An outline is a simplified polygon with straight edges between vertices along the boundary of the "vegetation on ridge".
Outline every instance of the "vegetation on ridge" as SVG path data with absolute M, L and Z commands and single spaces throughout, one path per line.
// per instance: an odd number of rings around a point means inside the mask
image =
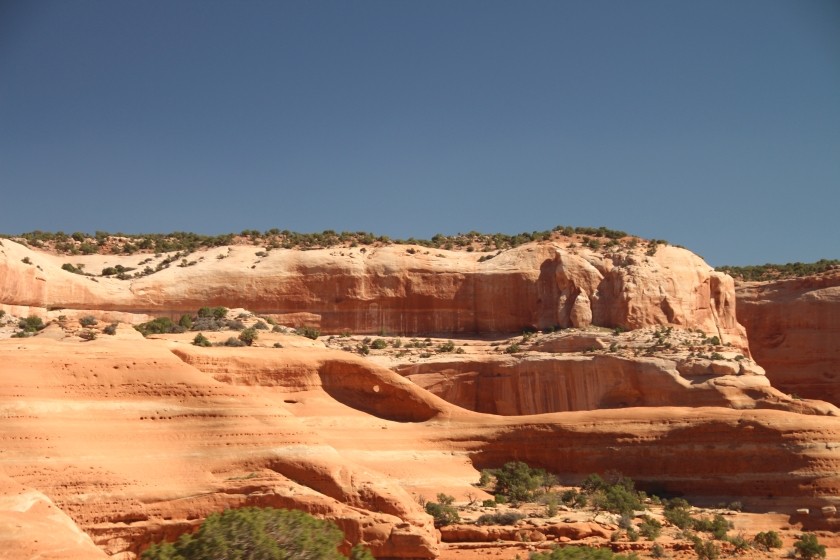
M 602 246 L 600 239 L 607 239 L 605 246 L 617 245 L 620 240 L 631 236 L 625 232 L 604 227 L 587 227 L 557 226 L 551 230 L 527 232 L 512 235 L 502 233 L 486 234 L 473 231 L 451 235 L 436 234 L 429 240 L 413 238 L 392 240 L 388 237 L 362 231 L 352 232 L 328 230 L 318 233 L 302 233 L 274 228 L 265 231 L 253 230 L 243 230 L 239 234 L 205 235 L 187 232 L 173 232 L 166 234 L 132 234 L 97 231 L 93 234 L 82 232 L 71 233 L 35 231 L 14 235 L 5 234 L 0 236 L 20 241 L 37 248 L 49 248 L 61 254 L 119 254 L 184 252 L 188 254 L 197 250 L 228 245 L 247 244 L 265 246 L 265 252 L 279 248 L 294 249 L 305 249 L 382 244 L 404 244 L 451 250 L 476 250 L 491 251 L 512 248 L 532 241 L 549 240 L 556 236 L 586 236 L 584 243 L 596 249 Z M 665 242 L 656 239 L 657 245 Z
M 834 259 L 822 259 L 813 263 L 803 263 L 799 262 L 783 264 L 770 264 L 747 266 L 728 266 L 718 267 L 717 270 L 724 272 L 739 280 L 748 281 L 765 281 L 808 276 L 822 273 L 831 270 L 840 269 L 840 260 Z

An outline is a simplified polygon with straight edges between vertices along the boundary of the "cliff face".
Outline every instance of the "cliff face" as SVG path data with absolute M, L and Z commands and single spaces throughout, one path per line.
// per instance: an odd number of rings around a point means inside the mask
M 771 383 L 782 391 L 803 397 L 821 399 L 840 405 L 840 270 L 815 276 L 769 282 L 756 282 L 740 283 L 737 287 L 737 318 L 746 327 L 752 352 L 756 361 L 764 367 Z
M 251 247 L 222 248 L 191 255 L 193 265 L 169 267 L 149 276 L 125 280 L 84 277 L 60 269 L 63 257 L 35 253 L 6 239 L 0 249 L 0 303 L 10 306 L 80 310 L 176 316 L 206 306 L 242 307 L 258 313 L 271 315 L 284 324 L 318 326 L 325 332 L 416 334 L 421 333 L 498 333 L 547 328 L 596 325 L 631 329 L 664 324 L 697 327 L 747 351 L 745 335 L 736 318 L 734 285 L 730 277 L 714 271 L 697 256 L 681 248 L 663 247 L 650 257 L 637 250 L 601 254 L 582 248 L 562 247 L 549 242 L 524 245 L 480 262 L 480 254 L 397 246 L 300 251 L 278 249 L 258 258 Z M 136 266 L 138 257 L 111 257 L 107 264 L 122 262 Z M 29 256 L 32 266 L 21 262 Z

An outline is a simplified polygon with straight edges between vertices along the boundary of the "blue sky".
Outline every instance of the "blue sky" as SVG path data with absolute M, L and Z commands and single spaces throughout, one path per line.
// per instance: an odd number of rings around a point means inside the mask
M 0 232 L 18 233 L 30 230 L 228 233 L 245 229 L 362 230 L 401 239 L 471 231 L 516 233 L 568 225 L 605 226 L 686 246 L 714 265 L 801 261 L 840 257 L 840 3 L 833 0 L 619 1 L 386 1 L 0 0 Z

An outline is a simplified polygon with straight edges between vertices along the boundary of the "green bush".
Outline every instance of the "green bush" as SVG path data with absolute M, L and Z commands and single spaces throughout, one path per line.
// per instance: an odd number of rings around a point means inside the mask
M 575 546 L 557 547 L 550 552 L 535 552 L 530 554 L 529 560 L 616 560 L 630 558 L 634 558 L 634 556 L 625 556 L 617 554 L 606 548 L 598 548 Z
M 224 346 L 231 347 L 240 347 L 247 346 L 245 342 L 237 338 L 229 337 L 223 344 Z
M 440 527 L 461 521 L 459 515 L 453 505 L 454 497 L 439 493 L 437 496 L 437 502 L 427 502 L 425 506 L 425 511 L 433 517 L 435 527 Z
M 509 511 L 507 512 L 501 512 L 481 515 L 476 521 L 476 525 L 502 525 L 506 526 L 513 525 L 518 521 L 525 518 L 524 514 Z
M 783 546 L 782 540 L 777 532 L 772 530 L 767 532 L 760 532 L 754 536 L 754 540 L 756 547 L 761 548 L 768 551 L 772 549 L 777 549 Z
M 662 525 L 658 520 L 646 515 L 639 527 L 639 533 L 646 538 L 653 541 L 661 535 Z
M 344 560 L 337 548 L 343 540 L 343 533 L 333 523 L 315 518 L 303 512 L 269 508 L 249 508 L 232 509 L 209 516 L 195 533 L 182 535 L 177 542 L 153 545 L 141 555 L 142 560 L 286 560 L 295 559 Z M 370 556 L 357 555 L 353 558 L 364 559 Z
M 455 350 L 455 346 L 454 342 L 450 340 L 451 341 L 449 341 L 438 346 L 437 351 L 440 353 L 447 353 L 452 352 Z
M 98 322 L 96 318 L 91 315 L 86 315 L 79 320 L 79 324 L 83 327 L 91 327 L 97 325 Z
M 302 336 L 315 340 L 320 336 L 320 332 L 318 328 L 306 326 L 302 326 L 295 329 L 295 333 Z
M 704 541 L 696 537 L 693 540 L 693 548 L 698 557 L 698 560 L 716 560 L 720 555 L 720 548 L 714 541 L 708 540 Z
M 202 333 L 198 333 L 194 338 L 192 344 L 197 346 L 204 347 L 209 347 L 212 345 L 209 339 L 206 338 Z
M 207 318 L 221 319 L 225 318 L 228 312 L 227 308 L 219 306 L 220 307 L 203 307 L 199 309 L 197 313 L 198 317 Z
M 495 477 L 495 486 L 494 491 L 497 495 L 501 495 L 513 502 L 525 502 L 534 500 L 536 491 L 542 486 L 547 473 L 542 469 L 531 468 L 526 463 L 519 461 L 507 462 L 501 469 L 490 469 L 489 473 Z
M 373 349 L 379 350 L 384 349 L 387 347 L 387 343 L 384 339 L 380 338 L 376 338 L 378 339 L 373 340 L 370 345 L 370 348 Z
M 582 483 L 584 491 L 588 494 L 590 502 L 595 508 L 621 514 L 631 514 L 635 511 L 645 509 L 642 499 L 643 495 L 636 491 L 634 482 L 619 473 L 613 472 L 608 474 L 609 481 L 602 478 L 596 474 L 589 475 Z
M 250 346 L 257 340 L 259 334 L 255 328 L 251 327 L 245 329 L 240 333 L 238 338 L 247 345 Z
M 693 520 L 690 514 L 690 504 L 686 501 L 680 498 L 669 501 L 666 505 L 663 513 L 666 520 L 673 525 L 681 529 L 686 529 L 692 526 Z
M 175 325 L 169 317 L 160 317 L 134 327 L 145 337 L 146 337 L 152 334 L 165 334 L 174 332 L 177 325 Z
M 826 558 L 826 546 L 819 544 L 817 537 L 811 533 L 806 533 L 798 537 L 797 542 L 794 543 L 794 547 L 797 555 L 804 560 L 811 560 L 817 558 Z
M 39 317 L 30 315 L 28 317 L 20 319 L 18 326 L 23 332 L 28 333 L 33 333 L 42 330 L 45 326 L 42 319 Z
M 720 540 L 724 539 L 728 531 L 732 526 L 730 522 L 720 514 L 716 514 L 712 519 L 706 518 L 702 518 L 692 519 L 691 525 L 694 530 L 712 533 L 715 539 Z
M 116 334 L 118 323 L 112 323 L 103 328 L 103 332 L 108 335 L 112 336 Z
M 180 318 L 178 324 L 182 327 L 187 330 L 191 330 L 193 323 L 191 314 L 183 314 Z
M 97 335 L 96 331 L 90 330 L 84 330 L 79 333 L 79 337 L 87 341 L 91 341 L 96 339 Z

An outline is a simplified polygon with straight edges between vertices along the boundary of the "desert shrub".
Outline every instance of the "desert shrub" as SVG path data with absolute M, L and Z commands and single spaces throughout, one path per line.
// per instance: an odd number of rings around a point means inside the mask
M 212 316 L 208 317 L 204 317 L 198 316 L 193 322 L 190 330 L 197 331 L 219 331 L 226 327 L 226 319 L 216 319 Z
M 742 535 L 740 534 L 733 537 L 726 537 L 724 540 L 728 541 L 732 545 L 734 550 L 739 553 L 747 550 L 751 548 L 751 543 Z
M 240 333 L 238 338 L 247 345 L 250 346 L 256 341 L 259 335 L 256 329 L 252 327 L 253 328 L 246 328 Z
M 79 324 L 83 327 L 91 327 L 97 325 L 98 322 L 96 318 L 91 315 L 86 315 L 79 320 Z
M 223 324 L 227 329 L 241 331 L 245 329 L 245 324 L 241 320 L 237 319 L 229 320 L 231 319 L 221 319 L 219 323 Z
M 255 329 L 260 330 L 268 330 L 268 326 L 265 322 L 261 321 L 257 321 L 257 322 L 254 326 Z
M 175 332 L 178 325 L 176 325 L 167 317 L 160 317 L 134 327 L 145 337 L 154 334 L 165 334 Z
M 513 525 L 518 521 L 525 518 L 524 514 L 509 511 L 507 512 L 501 512 L 481 515 L 476 521 L 476 525 L 504 525 L 506 526 Z
M 584 491 L 588 494 L 590 502 L 595 508 L 621 514 L 630 514 L 637 510 L 645 509 L 642 499 L 643 495 L 636 491 L 634 482 L 618 473 L 609 473 L 608 481 L 596 474 L 590 475 L 582 483 Z
M 518 343 L 514 343 L 510 345 L 505 349 L 505 353 L 512 354 L 517 353 L 521 351 L 521 347 Z
M 449 341 L 438 346 L 437 351 L 440 353 L 447 353 L 452 352 L 455 350 L 455 346 L 454 342 L 450 340 L 451 341 Z
M 189 314 L 183 314 L 179 320 L 179 325 L 187 330 L 191 329 L 193 325 L 192 316 Z
M 705 540 L 695 537 L 693 540 L 693 548 L 699 560 L 716 560 L 720 555 L 720 548 L 713 540 Z
M 777 532 L 772 530 L 767 532 L 760 532 L 754 536 L 754 540 L 756 547 L 761 548 L 768 551 L 772 549 L 777 549 L 783 546 L 782 540 Z
M 315 340 L 320 336 L 320 330 L 314 327 L 302 326 L 295 329 L 295 333 L 302 336 Z
M 716 514 L 713 518 L 696 518 L 691 520 L 691 526 L 694 530 L 712 533 L 715 539 L 722 540 L 726 535 L 731 526 L 730 522 L 720 514 Z
M 193 338 L 192 344 L 197 346 L 204 347 L 209 347 L 212 345 L 209 339 L 201 333 L 199 333 Z
M 442 527 L 460 521 L 459 514 L 453 505 L 454 497 L 439 493 L 437 496 L 437 502 L 426 502 L 424 511 L 433 517 L 435 527 Z
M 229 337 L 223 344 L 224 346 L 231 347 L 242 347 L 246 345 L 246 343 L 238 338 L 233 337 Z
M 662 524 L 658 520 L 646 515 L 643 518 L 642 522 L 639 527 L 639 533 L 646 538 L 652 541 L 660 536 L 662 528 Z
M 343 539 L 342 531 L 331 522 L 317 519 L 303 512 L 269 508 L 250 508 L 232 509 L 210 515 L 195 533 L 183 535 L 177 542 L 153 545 L 141 555 L 142 560 L 276 560 L 299 559 L 339 560 L 344 558 L 337 550 Z M 370 556 L 354 556 L 361 560 Z
M 0 319 L 2 319 L 5 315 L 6 314 L 5 310 L 0 310 Z
M 64 263 L 61 268 L 66 271 L 76 274 L 84 274 L 83 269 L 83 265 L 79 264 L 78 266 L 75 266 L 70 263 Z
M 519 461 L 507 462 L 501 469 L 490 469 L 489 471 L 495 478 L 495 486 L 494 491 L 497 495 L 501 495 L 514 502 L 521 502 L 533 500 L 535 493 L 543 484 L 546 473 L 543 469 L 530 468 L 526 463 Z
M 575 489 L 567 489 L 560 496 L 561 501 L 568 506 L 578 507 L 582 507 L 586 506 L 588 502 L 588 498 L 586 494 L 578 491 Z
M 497 505 L 494 499 L 487 499 L 482 501 L 482 507 L 490 507 L 495 508 Z
M 811 560 L 817 558 L 826 558 L 826 546 L 819 543 L 816 535 L 809 533 L 805 533 L 797 538 L 797 540 L 794 544 L 794 548 L 798 556 L 804 560 Z
M 555 548 L 549 552 L 535 552 L 530 554 L 529 560 L 618 560 L 628 558 L 634 558 L 617 554 L 606 548 L 597 548 L 577 546 L 566 546 Z
M 96 331 L 90 330 L 84 330 L 80 332 L 78 336 L 84 340 L 91 341 L 96 339 L 97 335 Z
M 663 513 L 666 520 L 673 525 L 681 529 L 686 529 L 692 526 L 693 520 L 690 514 L 690 504 L 681 498 L 677 498 L 673 500 L 670 500 L 666 505 Z
M 376 338 L 378 339 L 373 340 L 370 345 L 370 348 L 373 349 L 379 350 L 384 349 L 387 347 L 387 343 L 384 339 L 380 338 Z
M 116 334 L 118 323 L 112 323 L 103 328 L 103 332 L 108 335 L 112 336 Z
M 225 318 L 228 312 L 227 308 L 219 306 L 220 307 L 203 307 L 199 309 L 197 313 L 199 317 L 221 319 Z
M 28 317 L 20 319 L 18 326 L 23 332 L 27 333 L 31 333 L 36 332 L 42 330 L 45 326 L 42 319 L 39 317 L 30 315 Z
M 364 355 L 368 355 L 370 352 L 370 347 L 366 344 L 362 343 L 356 346 L 356 350 L 359 354 Z
M 32 263 L 31 259 L 29 257 L 25 257 L 20 261 L 23 263 L 29 265 L 33 264 Z

